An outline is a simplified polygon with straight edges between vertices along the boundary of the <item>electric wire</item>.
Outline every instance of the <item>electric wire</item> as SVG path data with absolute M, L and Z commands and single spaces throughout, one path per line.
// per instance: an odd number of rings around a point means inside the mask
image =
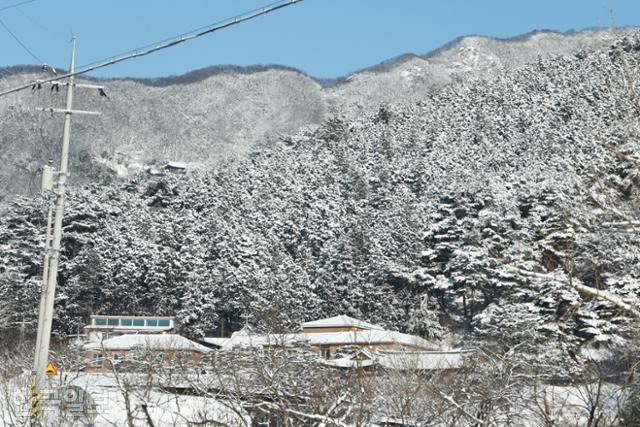
M 0 12 L 6 10 L 7 10 L 23 5 L 35 2 L 36 0 L 28 0 L 22 2 L 13 4 L 0 8 Z
M 45 66 L 45 63 L 31 50 L 21 41 L 18 37 L 5 23 L 1 18 L 0 20 L 0 24 L 11 36 L 27 53 L 41 65 Z M 37 1 L 38 0 L 28 0 L 22 2 L 9 5 L 0 9 L 2 11 L 14 8 L 21 12 L 23 12 L 17 7 L 23 5 Z
M 39 28 L 43 31 L 57 38 L 66 40 L 66 35 L 64 35 L 58 31 L 50 28 L 44 25 L 25 12 L 22 8 L 16 6 L 16 10 L 34 25 Z
M 68 73 L 46 79 L 36 80 L 20 86 L 0 92 L 0 97 L 23 90 L 30 88 L 35 84 L 41 84 L 56 81 L 83 74 L 121 62 L 131 59 L 148 55 L 156 52 L 203 36 L 238 24 L 258 17 L 263 15 L 303 1 L 304 0 L 282 0 L 270 4 L 261 8 L 215 23 L 209 26 L 199 28 L 193 31 L 145 47 L 130 51 L 126 53 L 87 65 L 72 73 Z
M 83 65 L 81 68 L 89 67 L 97 64 L 142 51 L 153 48 L 160 45 L 167 44 L 173 45 L 178 44 L 223 28 L 242 22 L 251 18 L 253 14 L 260 12 L 266 13 L 288 5 L 302 1 L 303 0 L 278 0 L 259 8 L 221 20 L 205 26 L 199 27 L 193 30 L 143 46 L 126 51 L 119 54 L 115 55 Z M 228 23 L 232 25 L 223 25 Z M 276 6 L 283 3 L 283 5 Z
M 0 18 L 0 24 L 13 38 L 23 49 L 41 65 L 45 65 L 44 61 L 43 61 L 36 55 L 18 38 L 16 34 L 14 34 L 8 26 Z

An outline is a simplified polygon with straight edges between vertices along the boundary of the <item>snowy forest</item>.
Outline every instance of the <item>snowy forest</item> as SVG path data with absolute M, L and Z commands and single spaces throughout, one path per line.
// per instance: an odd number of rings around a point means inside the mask
M 638 339 L 636 320 L 614 304 L 579 291 L 581 285 L 604 291 L 635 307 L 640 301 L 640 198 L 640 98 L 638 94 L 640 43 L 636 33 L 608 47 L 535 61 L 524 66 L 493 72 L 490 77 L 458 80 L 424 94 L 421 100 L 388 102 L 360 116 L 334 114 L 320 124 L 308 125 L 295 134 L 266 139 L 242 156 L 229 157 L 214 166 L 136 175 L 75 186 L 69 190 L 63 228 L 63 247 L 54 328 L 59 337 L 78 334 L 90 314 L 177 315 L 182 333 L 192 338 L 226 334 L 248 324 L 260 329 L 294 330 L 302 321 L 344 314 L 431 339 L 453 339 L 458 344 L 492 343 L 509 349 L 516 345 L 531 365 L 559 380 L 571 374 L 575 361 L 598 352 L 617 355 L 633 347 Z M 0 328 L 32 331 L 36 322 L 48 199 L 23 195 L 7 200 L 0 217 Z
M 624 348 L 634 339 L 632 318 L 608 302 L 579 293 L 574 284 L 603 289 L 632 305 L 638 303 L 639 256 L 638 212 L 640 107 L 636 86 L 640 41 L 627 37 L 609 48 L 541 61 L 493 76 L 445 86 L 416 102 L 385 103 L 378 110 L 358 118 L 336 117 L 257 147 L 247 156 L 228 159 L 215 167 L 160 174 L 141 173 L 127 179 L 72 188 L 67 204 L 54 329 L 61 335 L 77 333 L 90 313 L 177 315 L 185 334 L 196 337 L 235 330 L 245 324 L 289 328 L 305 320 L 343 313 L 435 339 L 455 333 L 462 340 L 526 341 L 545 362 L 579 356 L 582 348 Z M 40 280 L 47 201 L 43 197 L 16 197 L 4 210 L 0 224 L 0 310 L 4 327 L 34 327 Z

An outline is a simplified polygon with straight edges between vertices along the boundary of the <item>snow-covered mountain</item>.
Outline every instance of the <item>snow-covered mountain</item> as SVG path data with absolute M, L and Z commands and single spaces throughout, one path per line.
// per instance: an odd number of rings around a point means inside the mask
M 570 56 L 580 52 L 603 48 L 611 44 L 614 36 L 610 30 L 594 29 L 576 33 L 566 34 L 548 31 L 533 32 L 511 39 L 499 39 L 476 36 L 461 37 L 438 49 L 423 55 L 408 54 L 389 60 L 370 68 L 355 73 L 341 80 L 339 84 L 328 91 L 335 99 L 340 111 L 349 114 L 356 114 L 360 111 L 374 108 L 384 102 L 394 102 L 400 99 L 417 100 L 437 87 L 456 81 L 472 78 L 483 78 L 498 72 L 519 67 L 525 64 L 558 56 Z M 632 29 L 618 30 L 618 36 L 631 33 Z
M 326 117 L 320 84 L 297 72 L 273 68 L 257 72 L 219 72 L 195 83 L 186 83 L 188 76 L 175 83 L 161 86 L 128 80 L 103 82 L 108 98 L 100 97 L 96 90 L 78 89 L 76 108 L 102 112 L 100 116 L 75 116 L 73 124 L 72 163 L 72 180 L 79 183 L 117 175 L 123 176 L 143 170 L 143 166 L 177 161 L 210 164 L 228 156 L 244 152 L 255 144 L 280 133 L 290 133 L 309 123 L 319 123 Z M 0 173 L 0 183 L 4 183 L 3 193 L 27 190 L 36 170 L 50 157 L 56 158 L 61 138 L 61 117 L 34 111 L 37 106 L 58 106 L 64 102 L 64 91 L 57 92 L 47 87 L 32 92 L 28 91 L 0 99 L 0 121 L 2 128 L 0 139 L 0 160 L 5 166 Z M 1 80 L 4 88 L 39 76 L 33 73 L 18 73 Z
M 332 82 L 319 82 L 300 72 L 282 67 L 214 67 L 171 78 L 148 80 L 120 80 L 102 81 L 109 99 L 98 96 L 95 90 L 79 90 L 76 99 L 76 108 L 101 111 L 100 117 L 75 117 L 73 127 L 71 183 L 106 181 L 140 171 L 146 166 L 174 161 L 191 162 L 192 166 L 213 164 L 223 158 L 245 152 L 258 144 L 267 143 L 280 134 L 294 133 L 304 125 L 321 124 L 327 117 L 344 115 L 352 117 L 376 110 L 381 103 L 419 100 L 439 87 L 453 82 L 486 77 L 533 62 L 558 55 L 570 55 L 610 45 L 612 34 L 607 30 L 588 30 L 568 35 L 551 32 L 538 32 L 508 40 L 497 40 L 484 37 L 464 37 L 424 56 L 405 55 Z M 0 157 L 3 167 L 0 171 L 0 199 L 11 193 L 34 191 L 39 168 L 51 157 L 56 158 L 61 137 L 61 117 L 34 111 L 34 107 L 61 106 L 64 101 L 64 91 L 53 91 L 48 87 L 0 98 Z M 45 75 L 35 68 L 0 69 L 0 87 L 5 88 Z M 633 33 L 632 28 L 618 33 Z

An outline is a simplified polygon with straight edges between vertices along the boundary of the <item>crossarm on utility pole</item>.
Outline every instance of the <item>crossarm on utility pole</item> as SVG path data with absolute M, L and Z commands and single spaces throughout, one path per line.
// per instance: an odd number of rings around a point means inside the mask
M 73 114 L 82 115 L 99 115 L 102 113 L 98 112 L 79 110 L 61 109 L 49 107 L 41 108 L 43 107 L 39 107 L 35 110 L 39 111 L 55 113 Z
M 62 86 L 64 87 L 69 85 L 71 83 L 67 82 L 54 81 L 44 80 L 37 80 L 33 83 L 36 85 L 48 84 L 51 86 Z M 100 85 L 89 84 L 83 83 L 73 83 L 76 88 L 102 89 L 104 89 L 104 86 Z

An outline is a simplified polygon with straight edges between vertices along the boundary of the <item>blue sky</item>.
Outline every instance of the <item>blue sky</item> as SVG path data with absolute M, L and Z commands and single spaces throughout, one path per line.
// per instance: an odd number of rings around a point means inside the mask
M 337 77 L 407 52 L 425 53 L 463 35 L 476 34 L 505 38 L 540 29 L 563 31 L 610 25 L 609 0 L 307 0 L 282 10 L 144 58 L 136 59 L 95 72 L 94 77 L 152 77 L 174 75 L 211 65 L 224 64 L 248 65 L 255 64 L 281 64 L 298 68 L 316 77 Z M 72 32 L 78 36 L 78 64 L 82 65 L 180 34 L 267 4 L 270 0 L 38 0 L 16 8 L 0 11 L 0 18 L 32 52 L 47 63 L 66 68 L 69 55 L 69 40 Z M 0 26 L 0 66 L 33 64 L 37 62 Z M 617 26 L 640 25 L 640 0 L 611 0 Z M 1 9 L 24 0 L 0 0 Z

